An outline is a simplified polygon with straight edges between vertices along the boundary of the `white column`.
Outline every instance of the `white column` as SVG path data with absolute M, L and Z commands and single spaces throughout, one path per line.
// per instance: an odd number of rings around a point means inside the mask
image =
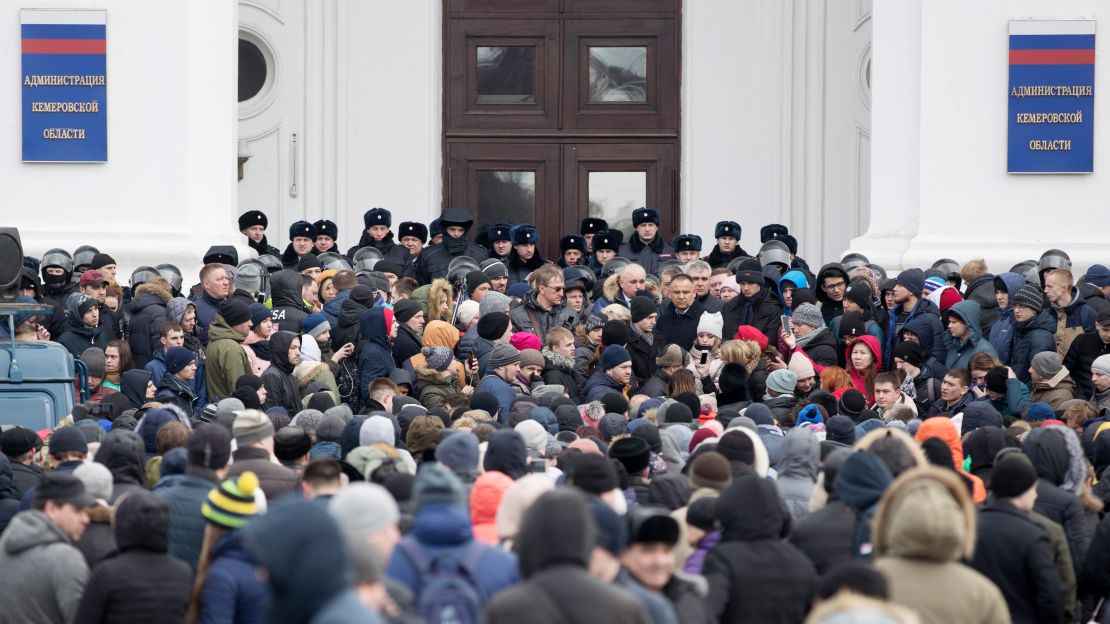
M 920 158 L 921 126 L 922 0 L 899 0 L 895 2 L 878 0 L 873 7 L 871 209 L 870 226 L 862 236 L 852 241 L 850 250 L 864 253 L 873 262 L 890 269 L 901 268 L 903 252 L 917 231 L 921 180 Z

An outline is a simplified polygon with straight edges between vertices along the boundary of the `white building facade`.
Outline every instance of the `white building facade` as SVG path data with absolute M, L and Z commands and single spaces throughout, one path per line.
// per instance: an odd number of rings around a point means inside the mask
M 1095 173 L 1081 176 L 1015 176 L 1006 174 L 1006 21 L 1023 16 L 1099 18 L 1100 3 L 1090 0 L 1019 1 L 871 0 L 649 0 L 676 6 L 677 114 L 673 231 L 700 234 L 710 249 L 715 221 L 733 219 L 745 229 L 741 243 L 750 253 L 759 249 L 759 226 L 774 222 L 789 225 L 811 265 L 835 259 L 849 248 L 891 268 L 985 255 L 996 272 L 1052 246 L 1067 249 L 1079 265 L 1096 261 L 1109 174 L 1100 168 L 1106 148 L 1095 126 Z M 106 8 L 109 158 L 104 164 L 45 164 L 20 162 L 20 59 L 15 53 L 0 58 L 0 129 L 4 137 L 0 173 L 6 192 L 3 221 L 20 227 L 28 253 L 89 243 L 115 256 L 123 270 L 167 260 L 191 273 L 208 245 L 235 244 L 248 253 L 235 225 L 238 213 L 255 208 L 269 214 L 269 242 L 283 249 L 291 222 L 327 218 L 337 222 L 342 249 L 357 242 L 366 209 L 386 206 L 400 220 L 432 221 L 444 206 L 449 150 L 445 136 L 445 27 L 457 0 L 265 0 L 173 2 L 169 0 L 32 0 L 0 9 L 0 46 L 18 50 L 19 8 Z M 238 180 L 236 155 L 248 156 Z M 566 7 L 573 0 L 537 0 Z

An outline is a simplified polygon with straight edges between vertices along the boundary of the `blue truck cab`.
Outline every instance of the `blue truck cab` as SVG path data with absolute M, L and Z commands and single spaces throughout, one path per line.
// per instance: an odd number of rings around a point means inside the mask
M 0 344 L 0 425 L 19 425 L 35 431 L 56 426 L 59 421 L 70 414 L 75 402 L 75 360 L 66 348 L 57 343 L 2 340 Z

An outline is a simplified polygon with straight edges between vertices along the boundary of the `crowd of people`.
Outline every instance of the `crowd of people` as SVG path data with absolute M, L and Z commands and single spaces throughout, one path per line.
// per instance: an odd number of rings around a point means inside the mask
M 1062 249 L 993 274 L 983 258 L 888 273 L 858 253 L 811 270 L 786 226 L 764 225 L 755 256 L 740 248 L 741 225 L 716 223 L 711 250 L 693 233 L 664 240 L 657 210 L 633 210 L 630 236 L 593 217 L 559 240 L 557 260 L 543 259 L 535 225 L 496 223 L 475 230 L 468 212 L 449 208 L 433 223 L 394 222 L 388 209 L 367 210 L 358 243 L 342 252 L 335 222 L 294 222 L 284 251 L 269 244 L 266 214 L 251 210 L 238 219 L 252 256 L 241 261 L 233 245 L 209 248 L 195 286 L 172 264 L 139 267 L 124 281 L 111 254 L 89 247 L 26 259 L 18 301 L 45 305 L 13 315 L 16 341 L 58 341 L 76 361 L 73 414 L 50 431 L 3 425 L 0 440 L 0 622 L 640 622 L 891 622 L 1110 622 L 1103 600 L 1110 592 L 1110 413 L 1110 271 L 1098 264 L 1077 277 Z

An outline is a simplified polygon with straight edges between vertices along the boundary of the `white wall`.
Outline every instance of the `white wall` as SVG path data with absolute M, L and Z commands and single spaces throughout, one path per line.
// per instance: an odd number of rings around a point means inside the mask
M 236 6 L 234 2 L 200 2 L 105 0 L 40 0 L 26 3 L 5 3 L 0 10 L 0 48 L 9 52 L 0 56 L 0 74 L 9 78 L 0 82 L 0 180 L 4 189 L 2 222 L 19 227 L 26 253 L 39 256 L 51 246 L 70 250 L 89 243 L 116 257 L 125 278 L 140 263 L 175 262 L 186 274 L 186 284 L 200 267 L 200 258 L 209 245 L 237 243 L 233 214 L 235 210 L 236 65 Z M 12 78 L 21 75 L 19 8 L 107 8 L 108 163 L 102 164 L 21 164 L 20 81 Z
M 931 0 L 920 2 L 877 2 L 875 20 L 873 201 L 872 224 L 867 235 L 853 242 L 852 248 L 893 260 L 892 265 L 929 267 L 935 259 L 946 256 L 962 261 L 984 256 L 993 272 L 1005 271 L 1016 261 L 1036 258 L 1049 247 L 1067 250 L 1080 273 L 1092 262 L 1106 263 L 1105 234 L 1110 223 L 1105 202 L 1110 195 L 1110 125 L 1103 122 L 1110 113 L 1110 99 L 1098 95 L 1099 86 L 1110 84 L 1110 63 L 1104 62 L 1108 48 L 1105 34 L 1097 36 L 1095 115 L 1095 173 L 1087 175 L 1011 175 L 1006 173 L 1008 60 L 1008 19 L 1025 17 L 1110 18 L 1110 6 L 1095 0 L 993 0 L 989 1 Z

